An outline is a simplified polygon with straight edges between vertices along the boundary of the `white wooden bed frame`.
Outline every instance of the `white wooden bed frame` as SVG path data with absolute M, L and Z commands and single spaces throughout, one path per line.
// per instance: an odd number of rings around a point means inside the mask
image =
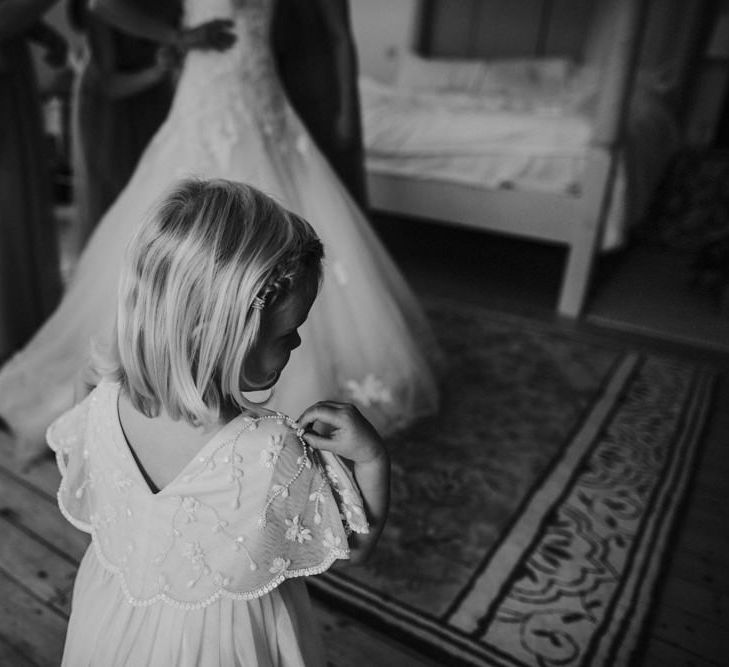
M 558 314 L 569 317 L 578 317 L 582 311 L 596 254 L 601 240 L 617 166 L 616 162 L 625 120 L 648 0 L 613 0 L 616 4 L 614 39 L 604 72 L 596 129 L 588 155 L 587 167 L 580 196 L 572 196 L 508 190 L 492 190 L 456 183 L 368 172 L 368 190 L 370 205 L 374 210 L 566 244 L 568 253 L 557 305 Z

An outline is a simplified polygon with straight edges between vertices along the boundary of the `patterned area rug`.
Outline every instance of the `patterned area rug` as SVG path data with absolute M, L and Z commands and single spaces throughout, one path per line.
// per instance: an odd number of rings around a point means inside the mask
M 641 238 L 677 249 L 693 253 L 718 238 L 725 238 L 729 232 L 729 153 L 697 151 L 687 149 L 678 154 L 668 169 L 656 194 L 648 214 L 635 232 Z
M 425 422 L 391 443 L 393 474 L 391 515 L 374 560 L 364 568 L 338 570 L 312 580 L 312 591 L 450 665 L 624 665 L 636 643 L 648 606 L 674 516 L 687 486 L 714 379 L 709 372 L 686 363 L 575 337 L 546 325 L 440 302 L 430 309 L 447 357 L 442 416 Z

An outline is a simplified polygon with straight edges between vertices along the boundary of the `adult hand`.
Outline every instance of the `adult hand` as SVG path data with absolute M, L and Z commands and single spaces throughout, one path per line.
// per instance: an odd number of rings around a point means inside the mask
M 193 27 L 182 30 L 179 47 L 184 51 L 189 50 L 207 50 L 224 51 L 230 48 L 236 42 L 236 37 L 231 31 L 233 25 L 233 21 L 229 19 L 214 19 Z

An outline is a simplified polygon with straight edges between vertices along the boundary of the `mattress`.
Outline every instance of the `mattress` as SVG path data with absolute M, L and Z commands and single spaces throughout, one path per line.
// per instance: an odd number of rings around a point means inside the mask
M 598 84 L 594 73 L 584 73 L 567 86 L 549 89 L 520 86 L 477 95 L 448 91 L 407 89 L 362 78 L 360 82 L 363 126 L 367 168 L 370 172 L 473 185 L 489 189 L 525 190 L 574 197 L 580 196 L 587 162 L 587 152 L 593 137 Z M 617 177 L 602 245 L 604 249 L 618 247 L 625 241 L 627 220 L 637 220 L 644 211 L 670 157 L 677 147 L 678 135 L 676 125 L 662 101 L 647 88 L 637 90 L 631 106 L 626 145 L 621 151 Z

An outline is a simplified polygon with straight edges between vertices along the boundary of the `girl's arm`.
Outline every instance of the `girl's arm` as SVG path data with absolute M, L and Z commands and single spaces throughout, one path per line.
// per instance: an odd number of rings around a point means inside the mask
M 364 500 L 364 506 L 371 532 L 364 534 L 353 533 L 350 539 L 350 563 L 355 565 L 366 562 L 371 555 L 378 541 L 384 527 L 389 510 L 390 470 L 390 460 L 387 452 L 383 446 L 381 452 L 374 458 L 365 462 L 354 462 L 354 476 Z
M 337 135 L 342 145 L 346 145 L 353 139 L 356 129 L 353 125 L 356 116 L 351 106 L 356 97 L 357 76 L 358 72 L 356 51 L 351 32 L 349 9 L 347 0 L 316 0 L 334 45 L 334 55 L 339 87 L 339 109 L 336 124 Z
M 215 19 L 194 27 L 183 29 L 170 25 L 140 9 L 136 5 L 124 0 L 90 0 L 89 8 L 91 12 L 111 25 L 129 34 L 161 44 L 174 47 L 182 51 L 194 49 L 211 49 L 223 51 L 229 48 L 235 41 L 235 36 L 228 32 L 233 22 L 223 19 Z
M 369 558 L 383 530 L 389 509 L 390 475 L 390 460 L 384 444 L 375 430 L 353 405 L 323 400 L 305 411 L 298 421 L 305 430 L 304 439 L 312 447 L 332 452 L 351 462 L 355 479 L 363 498 L 370 530 L 368 534 L 353 534 L 350 539 L 350 564 L 361 564 Z
M 8 38 L 25 31 L 33 25 L 57 0 L 3 0 L 0 4 L 0 41 Z

